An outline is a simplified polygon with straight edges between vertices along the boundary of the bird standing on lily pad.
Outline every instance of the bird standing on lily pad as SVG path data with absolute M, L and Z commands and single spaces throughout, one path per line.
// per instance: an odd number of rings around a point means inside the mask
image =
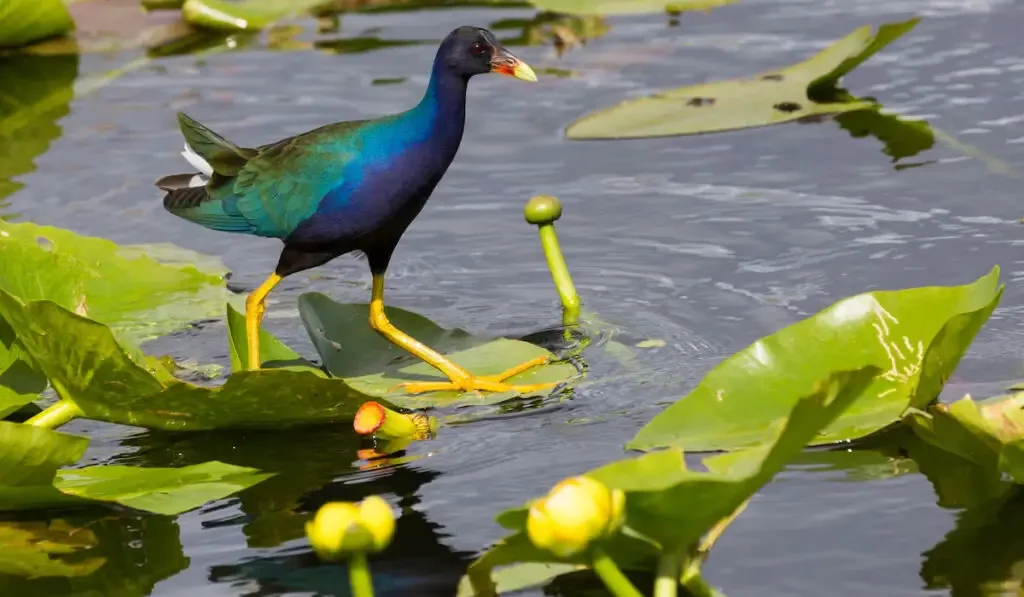
M 417 216 L 454 159 L 463 136 L 468 82 L 474 75 L 495 72 L 535 83 L 534 70 L 500 45 L 490 30 L 465 26 L 453 30 L 440 45 L 435 58 L 429 84 L 421 101 L 408 111 L 372 120 L 340 122 L 255 148 L 241 148 L 182 113 L 177 116 L 186 143 L 183 155 L 198 172 L 161 177 L 155 184 L 166 192 L 163 206 L 173 214 L 213 230 L 281 239 L 285 244 L 274 273 L 246 298 L 248 368 L 260 369 L 259 328 L 268 294 L 284 277 L 325 264 L 338 256 L 357 251 L 366 255 L 372 275 L 372 293 L 369 314 L 370 325 L 385 338 L 441 371 L 451 381 L 402 384 L 411 393 L 441 390 L 532 392 L 552 384 L 511 386 L 504 380 L 547 361 L 543 356 L 496 375 L 479 378 L 395 327 L 386 317 L 383 300 L 385 271 L 402 234 Z

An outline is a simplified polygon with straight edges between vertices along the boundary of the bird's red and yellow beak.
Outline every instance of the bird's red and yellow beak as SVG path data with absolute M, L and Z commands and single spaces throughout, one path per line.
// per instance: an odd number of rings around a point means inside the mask
M 491 71 L 513 77 L 530 82 L 536 82 L 537 78 L 532 68 L 527 64 L 506 50 L 500 49 L 495 52 L 491 62 Z

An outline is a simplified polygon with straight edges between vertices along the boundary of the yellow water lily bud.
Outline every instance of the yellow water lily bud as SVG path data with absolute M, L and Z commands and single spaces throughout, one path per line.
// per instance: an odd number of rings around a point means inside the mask
M 592 542 L 612 536 L 623 526 L 624 518 L 625 494 L 620 490 L 612 490 L 596 480 L 583 476 L 566 479 L 555 485 L 549 493 L 531 506 L 527 521 L 527 533 L 533 544 L 563 558 L 567 558 L 584 550 Z
M 306 523 L 306 533 L 311 544 L 319 556 L 325 560 L 335 560 L 343 558 L 354 553 L 375 553 L 381 551 L 390 544 L 395 530 L 395 520 L 393 512 L 389 504 L 378 496 L 369 496 L 360 503 L 340 502 L 327 503 L 319 509 L 313 521 Z

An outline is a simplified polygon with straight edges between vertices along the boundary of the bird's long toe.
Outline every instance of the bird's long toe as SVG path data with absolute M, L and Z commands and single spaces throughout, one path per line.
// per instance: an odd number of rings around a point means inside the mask
M 520 364 L 501 373 L 487 376 L 471 377 L 464 383 L 457 383 L 452 381 L 442 382 L 411 382 L 400 384 L 399 387 L 407 393 L 414 394 L 441 391 L 489 392 L 498 393 L 514 392 L 523 394 L 535 392 L 555 387 L 558 383 L 524 384 L 507 384 L 506 380 L 538 366 L 546 364 L 551 360 L 545 355 Z

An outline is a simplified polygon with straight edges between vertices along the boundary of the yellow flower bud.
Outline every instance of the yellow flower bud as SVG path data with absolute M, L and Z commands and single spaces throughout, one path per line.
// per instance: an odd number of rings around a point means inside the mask
M 306 533 L 311 544 L 319 556 L 325 560 L 335 560 L 343 558 L 354 553 L 375 553 L 381 551 L 390 544 L 395 528 L 395 518 L 390 506 L 386 501 L 378 496 L 370 496 L 358 504 L 346 502 L 334 502 L 326 504 L 319 509 L 313 521 L 306 523 Z
M 567 558 L 582 551 L 593 542 L 612 536 L 623 526 L 624 518 L 625 494 L 620 490 L 611 490 L 601 483 L 585 476 L 580 476 L 561 481 L 546 495 L 531 506 L 527 520 L 527 533 L 531 541 L 538 547 L 549 551 L 562 558 Z

